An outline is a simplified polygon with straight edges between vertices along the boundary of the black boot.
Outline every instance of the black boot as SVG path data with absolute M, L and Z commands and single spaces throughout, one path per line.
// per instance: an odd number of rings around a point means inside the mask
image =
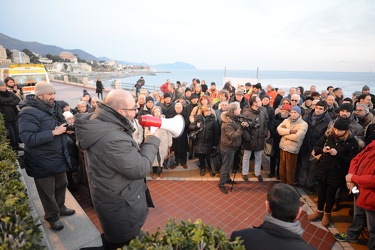
M 201 168 L 200 171 L 200 176 L 204 176 L 205 174 L 205 169 Z

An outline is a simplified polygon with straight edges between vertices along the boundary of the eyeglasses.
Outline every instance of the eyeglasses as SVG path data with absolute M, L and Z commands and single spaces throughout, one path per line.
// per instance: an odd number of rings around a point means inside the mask
M 120 110 L 136 111 L 137 111 L 137 107 L 135 105 L 134 108 L 124 108 Z
M 292 99 L 291 101 L 298 102 L 299 100 Z

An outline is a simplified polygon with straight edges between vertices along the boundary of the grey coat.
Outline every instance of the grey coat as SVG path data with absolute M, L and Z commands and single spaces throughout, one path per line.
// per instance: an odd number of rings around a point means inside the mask
M 108 241 L 114 243 L 124 242 L 138 236 L 148 214 L 148 208 L 145 193 L 147 186 L 144 180 L 147 175 L 150 171 L 158 149 L 160 142 L 158 138 L 152 135 L 146 138 L 140 151 L 137 144 L 132 137 L 133 127 L 130 121 L 111 108 L 103 104 L 99 104 L 98 107 L 93 114 L 85 114 L 78 116 L 75 123 L 77 136 L 80 148 L 84 150 L 85 156 L 86 169 L 88 177 L 92 201 L 98 216 L 105 235 Z

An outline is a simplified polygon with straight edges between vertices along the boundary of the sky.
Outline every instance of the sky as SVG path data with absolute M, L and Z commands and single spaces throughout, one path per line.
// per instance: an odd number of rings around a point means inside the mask
M 40 0 L 27 1 L 21 0 L 3 1 L 1 6 L 4 11 L 0 17 L 0 32 L 8 36 L 25 41 L 34 41 L 49 45 L 54 45 L 67 49 L 81 49 L 97 57 L 105 56 L 111 59 L 143 63 L 151 65 L 180 61 L 191 64 L 200 69 L 254 70 L 258 67 L 262 70 L 361 72 L 375 71 L 375 1 L 371 0 L 213 0 L 152 0 L 134 1 L 124 0 L 66 0 L 62 1 Z

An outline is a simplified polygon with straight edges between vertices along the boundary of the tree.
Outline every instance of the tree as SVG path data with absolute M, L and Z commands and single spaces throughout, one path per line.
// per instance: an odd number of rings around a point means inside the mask
M 23 52 L 28 56 L 29 56 L 31 64 L 32 63 L 40 63 L 39 60 L 39 58 L 33 53 L 29 50 L 27 49 L 23 49 L 22 52 Z

